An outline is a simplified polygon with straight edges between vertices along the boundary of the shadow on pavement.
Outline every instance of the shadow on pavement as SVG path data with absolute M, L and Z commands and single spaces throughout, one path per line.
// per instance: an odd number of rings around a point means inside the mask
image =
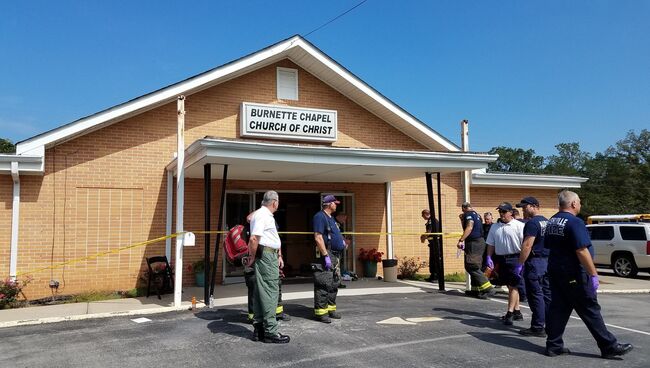
M 206 320 L 211 321 L 206 327 L 213 333 L 222 333 L 246 339 L 252 338 L 252 327 L 247 327 L 246 315 L 239 309 L 219 309 L 217 310 L 204 310 L 195 314 L 195 317 Z
M 545 343 L 543 339 L 538 339 L 540 343 L 536 344 L 525 338 L 521 338 L 505 334 L 473 332 L 469 332 L 468 334 L 482 341 L 503 347 L 507 347 L 525 351 L 536 352 L 543 355 L 545 351 Z

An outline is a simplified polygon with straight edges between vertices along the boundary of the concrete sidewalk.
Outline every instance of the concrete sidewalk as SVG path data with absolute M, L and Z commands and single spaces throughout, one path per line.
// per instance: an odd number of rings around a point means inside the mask
M 173 294 L 164 295 L 160 301 L 156 296 L 109 300 L 84 303 L 75 303 L 0 310 L 0 328 L 27 325 L 86 319 L 128 315 L 143 315 L 190 309 L 192 296 L 196 297 L 198 309 L 205 306 L 202 299 L 204 288 L 190 287 L 183 290 L 181 307 L 173 307 Z M 354 296 L 391 293 L 417 293 L 438 290 L 438 284 L 414 281 L 400 281 L 392 283 L 374 279 L 362 279 L 352 282 L 345 282 L 346 288 L 339 290 L 339 296 Z M 650 293 L 650 277 L 643 276 L 633 279 L 625 279 L 614 276 L 606 270 L 599 270 L 600 278 L 600 284 L 599 293 Z M 217 286 L 214 294 L 216 307 L 235 305 L 243 305 L 247 303 L 247 291 L 244 284 L 231 284 L 233 285 Z M 313 285 L 309 283 L 283 285 L 283 300 L 287 301 L 292 300 L 313 298 Z M 445 282 L 446 290 L 465 290 L 465 283 L 454 282 Z

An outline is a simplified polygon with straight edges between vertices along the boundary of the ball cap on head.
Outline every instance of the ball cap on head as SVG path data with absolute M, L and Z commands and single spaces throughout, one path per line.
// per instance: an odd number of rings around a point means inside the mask
M 509 211 L 513 211 L 513 207 L 512 207 L 511 203 L 507 202 L 503 202 L 495 209 L 500 210 Z
M 324 196 L 322 203 L 325 204 L 333 203 L 340 204 L 340 201 L 336 199 L 337 198 L 333 195 L 329 194 Z
M 532 197 L 528 196 L 530 197 L 525 197 L 520 201 L 521 202 L 516 204 L 516 207 L 522 208 L 523 207 L 526 205 L 530 205 L 539 206 L 539 202 L 538 201 L 535 197 Z

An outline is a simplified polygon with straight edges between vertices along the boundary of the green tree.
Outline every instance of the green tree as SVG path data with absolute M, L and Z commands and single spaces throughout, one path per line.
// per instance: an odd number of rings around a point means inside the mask
M 498 154 L 499 158 L 494 162 L 489 164 L 488 170 L 492 172 L 528 173 L 541 173 L 544 166 L 544 157 L 537 155 L 533 149 L 525 150 L 521 148 L 512 148 L 501 146 L 497 147 L 493 147 L 489 152 L 491 154 Z
M 8 139 L 0 138 L 0 153 L 15 153 L 15 145 L 10 141 Z
M 544 172 L 550 174 L 557 175 L 578 176 L 583 175 L 586 163 L 591 159 L 591 155 L 587 152 L 582 151 L 578 142 L 573 142 L 569 143 L 560 143 L 555 146 L 559 154 L 550 156 L 546 159 L 547 163 Z
M 604 214 L 650 213 L 650 131 L 643 129 L 638 135 L 631 131 L 627 133 L 626 137 L 607 149 L 604 153 L 599 153 L 585 163 L 584 176 L 589 178 L 579 192 L 583 201 L 583 215 Z

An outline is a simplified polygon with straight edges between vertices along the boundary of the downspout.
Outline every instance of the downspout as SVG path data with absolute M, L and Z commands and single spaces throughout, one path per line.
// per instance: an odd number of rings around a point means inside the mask
M 461 120 L 461 136 L 462 152 L 468 152 L 469 150 L 468 124 L 469 124 L 467 120 Z M 471 171 L 467 170 L 463 172 L 463 177 L 462 184 L 463 188 L 464 202 L 470 202 L 470 179 Z
M 18 167 L 18 162 L 11 162 L 11 174 L 13 181 L 13 193 L 12 216 L 11 242 L 10 249 L 10 278 L 15 281 L 17 272 L 18 241 L 19 229 L 20 190 L 20 181 Z
M 392 182 L 386 182 L 386 216 L 387 234 L 388 232 L 387 239 L 387 259 L 393 259 L 393 252 L 392 219 Z
M 469 151 L 468 123 L 469 124 L 467 120 L 461 120 L 461 145 L 463 153 Z M 463 194 L 463 202 L 470 202 L 470 178 L 471 172 L 467 170 L 463 172 L 462 182 Z M 466 290 L 471 290 L 471 282 L 469 273 L 466 272 Z

